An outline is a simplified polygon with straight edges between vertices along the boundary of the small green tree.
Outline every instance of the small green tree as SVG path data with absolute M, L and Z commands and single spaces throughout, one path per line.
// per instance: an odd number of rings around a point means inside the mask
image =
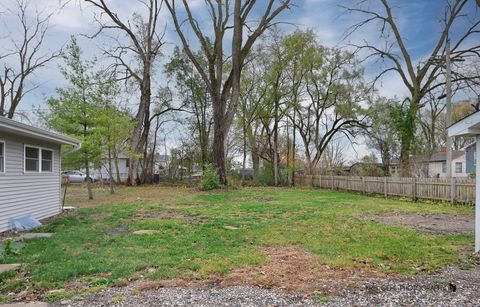
M 205 191 L 207 191 L 217 189 L 220 187 L 220 178 L 217 171 L 213 165 L 209 164 L 208 164 L 204 166 L 204 170 L 202 179 L 200 184 L 200 188 Z
M 99 140 L 102 151 L 106 155 L 108 166 L 108 172 L 110 189 L 110 193 L 114 195 L 114 181 L 121 182 L 118 164 L 118 153 L 127 151 L 126 141 L 133 127 L 133 122 L 132 117 L 128 112 L 120 110 L 113 102 L 115 99 L 115 95 L 118 91 L 115 81 L 109 81 L 98 85 L 98 94 L 96 97 L 96 105 L 99 109 L 95 124 L 95 132 L 93 137 Z M 113 169 L 114 165 L 116 169 L 117 178 L 113 179 Z
M 82 141 L 82 147 L 79 151 L 71 153 L 64 157 L 63 163 L 63 167 L 79 168 L 84 167 L 86 171 L 87 179 L 87 189 L 89 199 L 93 199 L 93 194 L 90 180 L 90 171 L 92 163 L 97 162 L 103 153 L 101 140 L 95 132 L 99 122 L 99 117 L 102 113 L 102 109 L 99 101 L 105 97 L 105 84 L 102 73 L 98 71 L 94 71 L 95 61 L 87 61 L 82 58 L 82 52 L 75 38 L 73 37 L 67 46 L 66 50 L 62 55 L 65 65 L 61 67 L 61 71 L 68 83 L 65 87 L 56 89 L 57 96 L 49 98 L 47 101 L 48 110 L 40 114 L 48 126 L 60 132 L 74 137 Z

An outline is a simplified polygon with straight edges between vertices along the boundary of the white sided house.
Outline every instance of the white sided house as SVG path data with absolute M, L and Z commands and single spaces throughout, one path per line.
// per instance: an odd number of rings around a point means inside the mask
M 432 154 L 428 162 L 428 177 L 447 178 L 447 156 L 446 149 L 444 150 L 440 151 L 440 152 Z M 461 150 L 452 150 L 451 172 L 451 176 L 458 178 L 464 178 L 468 177 L 466 170 L 466 155 L 465 151 Z
M 61 145 L 72 145 L 76 149 L 80 148 L 81 144 L 78 140 L 20 123 L 0 116 L 0 233 L 9 230 L 9 221 L 14 218 L 30 215 L 39 220 L 59 214 L 61 208 Z

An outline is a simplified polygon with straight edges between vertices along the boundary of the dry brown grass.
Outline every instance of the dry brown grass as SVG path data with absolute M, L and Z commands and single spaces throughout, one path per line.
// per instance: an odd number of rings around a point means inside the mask
M 154 202 L 173 200 L 177 201 L 182 198 L 193 197 L 195 188 L 179 187 L 153 186 L 145 186 L 131 187 L 119 186 L 115 188 L 115 194 L 110 196 L 108 185 L 94 184 L 94 200 L 88 200 L 88 197 L 86 185 L 72 185 L 67 186 L 67 195 L 65 203 L 65 206 L 72 206 L 82 208 L 99 206 L 117 203 L 126 203 L 143 202 L 156 201 Z M 65 187 L 62 187 L 62 197 L 64 191 Z
M 355 287 L 356 281 L 386 276 L 376 271 L 368 269 L 358 269 L 354 270 L 333 268 L 322 264 L 313 255 L 298 247 L 290 246 L 286 247 L 263 247 L 259 250 L 269 258 L 268 262 L 261 266 L 248 266 L 236 269 L 225 275 L 218 275 L 205 279 L 185 279 L 177 278 L 165 280 L 138 280 L 132 288 L 133 293 L 137 294 L 147 291 L 152 291 L 167 287 L 200 287 L 211 286 L 228 287 L 241 285 L 277 289 L 288 292 L 299 292 L 308 295 L 319 292 L 323 295 L 334 295 L 347 288 Z
M 318 291 L 325 295 L 333 294 L 345 288 L 353 285 L 356 280 L 381 276 L 377 271 L 364 269 L 354 270 L 332 268 L 327 265 L 323 265 L 310 253 L 298 247 L 289 246 L 287 247 L 264 247 L 260 249 L 262 253 L 266 255 L 269 260 L 265 265 L 259 266 L 249 266 L 233 270 L 230 274 L 220 279 L 219 286 L 247 285 L 265 288 L 276 288 L 288 291 L 298 291 L 308 294 Z

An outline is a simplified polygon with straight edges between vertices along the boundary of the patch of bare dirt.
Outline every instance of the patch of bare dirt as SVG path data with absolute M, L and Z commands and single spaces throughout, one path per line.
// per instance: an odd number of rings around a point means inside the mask
M 251 266 L 235 269 L 225 276 L 215 276 L 208 279 L 184 279 L 180 278 L 165 280 L 137 280 L 132 286 L 135 294 L 163 288 L 178 287 L 196 288 L 203 287 L 217 287 L 226 288 L 236 286 L 250 286 L 268 289 L 276 289 L 288 292 L 301 293 L 308 295 L 319 292 L 325 295 L 334 295 L 344 290 L 355 288 L 359 281 L 366 280 L 386 276 L 372 269 L 362 269 L 352 270 L 332 268 L 327 265 L 322 265 L 313 255 L 298 247 L 264 247 L 260 249 L 269 259 L 265 265 L 259 266 Z
M 263 288 L 276 288 L 288 291 L 299 291 L 308 294 L 318 291 L 326 295 L 330 295 L 353 285 L 356 281 L 381 275 L 373 270 L 360 269 L 356 270 L 337 269 L 319 263 L 313 255 L 302 249 L 297 247 L 265 247 L 260 250 L 270 259 L 265 265 L 259 266 L 252 266 L 236 269 L 226 276 L 219 279 L 218 285 L 225 287 L 241 285 L 255 286 Z
M 368 218 L 381 223 L 389 225 L 394 225 L 410 227 L 426 233 L 435 234 L 474 234 L 474 215 L 446 214 L 435 214 L 413 213 L 394 213 L 392 214 L 383 214 L 369 215 Z

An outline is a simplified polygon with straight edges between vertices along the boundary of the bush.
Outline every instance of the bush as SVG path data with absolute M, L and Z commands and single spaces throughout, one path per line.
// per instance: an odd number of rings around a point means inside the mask
M 205 165 L 205 166 L 202 179 L 200 183 L 200 189 L 206 191 L 212 190 L 216 189 L 220 187 L 220 179 L 216 169 L 213 165 L 209 164 Z
M 274 186 L 275 182 L 273 174 L 273 165 L 270 163 L 265 163 L 264 165 L 264 169 L 254 180 L 257 185 L 264 186 Z M 287 180 L 288 176 L 287 171 L 286 169 L 279 169 L 278 180 L 278 185 L 283 186 L 287 185 Z

